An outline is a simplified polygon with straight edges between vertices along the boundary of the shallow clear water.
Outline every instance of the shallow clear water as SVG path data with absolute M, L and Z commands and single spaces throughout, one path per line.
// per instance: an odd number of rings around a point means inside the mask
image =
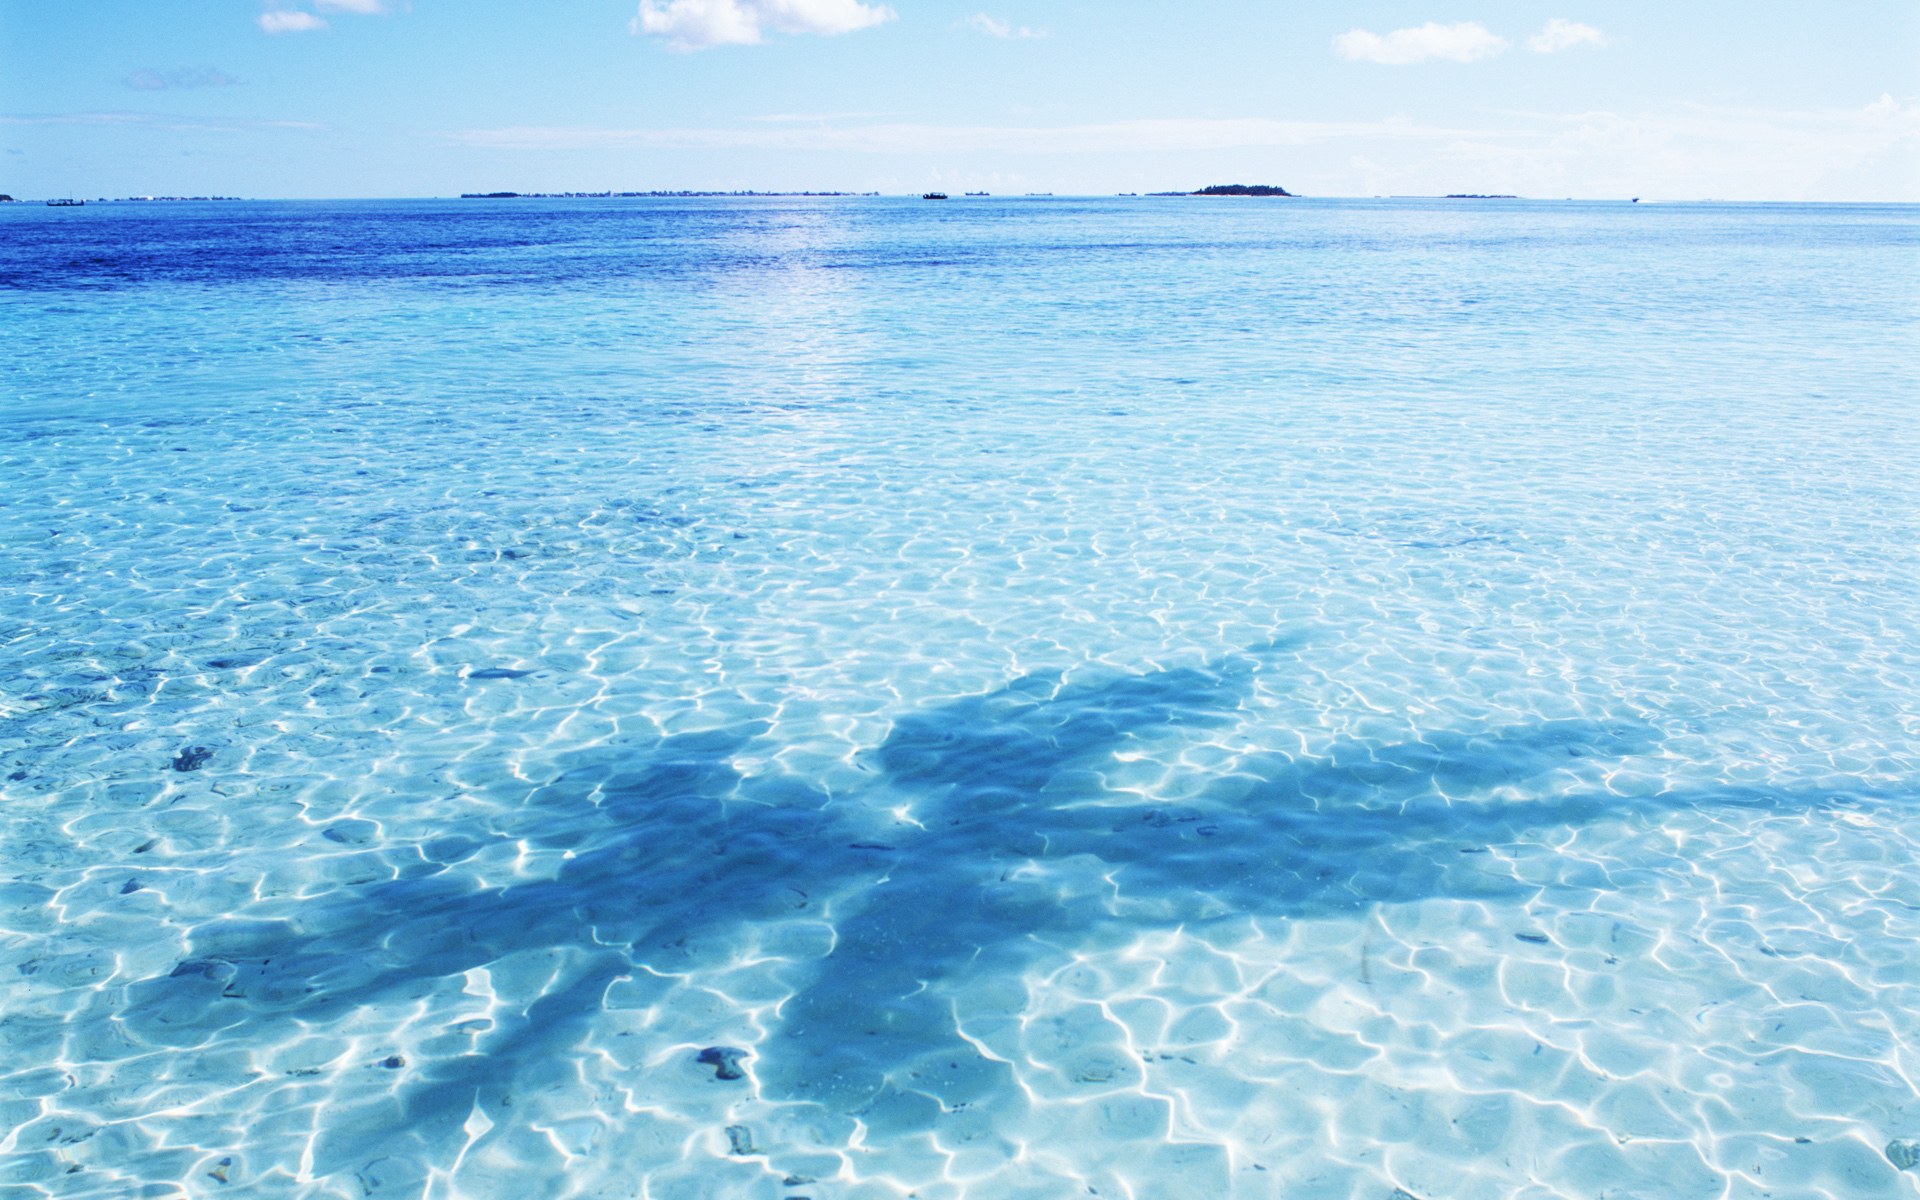
M 1920 1135 L 1920 478 L 1920 208 L 1469 203 L 839 200 L 0 207 L 0 1193 L 9 1196 L 1059 1198 L 1913 1197 Z

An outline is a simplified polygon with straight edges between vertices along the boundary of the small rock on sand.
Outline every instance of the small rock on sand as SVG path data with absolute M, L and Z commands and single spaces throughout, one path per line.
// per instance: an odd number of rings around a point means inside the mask
M 715 1046 L 705 1048 L 698 1053 L 696 1061 L 702 1064 L 715 1066 L 715 1079 L 726 1081 L 745 1079 L 745 1073 L 739 1064 L 747 1056 L 744 1050 L 731 1047 Z

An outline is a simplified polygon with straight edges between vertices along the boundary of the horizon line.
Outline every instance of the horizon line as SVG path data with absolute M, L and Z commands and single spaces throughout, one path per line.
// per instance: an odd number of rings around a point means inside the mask
M 914 190 L 896 192 L 879 190 L 678 188 L 672 189 L 474 193 L 307 196 L 166 195 L 88 196 L 79 193 L 34 197 L 12 196 L 0 203 L 0 210 L 13 206 L 32 208 L 54 200 L 77 199 L 89 204 L 257 203 L 339 203 L 462 200 L 777 199 L 922 199 L 926 192 Z M 1119 192 L 989 192 L 959 193 L 955 199 L 1186 199 L 1224 201 L 1285 200 L 1359 201 L 1432 200 L 1551 203 L 1814 205 L 1873 206 L 1920 206 L 1920 199 L 1761 199 L 1716 197 L 1604 196 L 1550 196 L 1500 193 L 1289 194 L 1285 196 L 1202 195 L 1193 191 Z

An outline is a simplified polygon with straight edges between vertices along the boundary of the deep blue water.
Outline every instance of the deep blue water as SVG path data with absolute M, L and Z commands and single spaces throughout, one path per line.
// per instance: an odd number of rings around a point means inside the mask
M 1920 208 L 1480 202 L 764 199 L 0 206 L 0 1196 L 1153 1197 L 1911 1197 L 1920 1194 L 1920 787 Z

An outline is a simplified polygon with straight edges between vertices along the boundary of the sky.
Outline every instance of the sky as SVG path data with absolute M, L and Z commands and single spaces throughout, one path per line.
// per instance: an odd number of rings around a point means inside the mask
M 206 194 L 296 198 L 442 196 L 474 191 L 713 189 L 1100 193 L 1186 189 L 1222 182 L 1267 183 L 1322 197 L 1504 192 L 1539 197 L 1920 202 L 1920 0 L 1853 0 L 1827 5 L 1740 0 L 852 0 L 0 0 L 0 192 L 23 197 Z

